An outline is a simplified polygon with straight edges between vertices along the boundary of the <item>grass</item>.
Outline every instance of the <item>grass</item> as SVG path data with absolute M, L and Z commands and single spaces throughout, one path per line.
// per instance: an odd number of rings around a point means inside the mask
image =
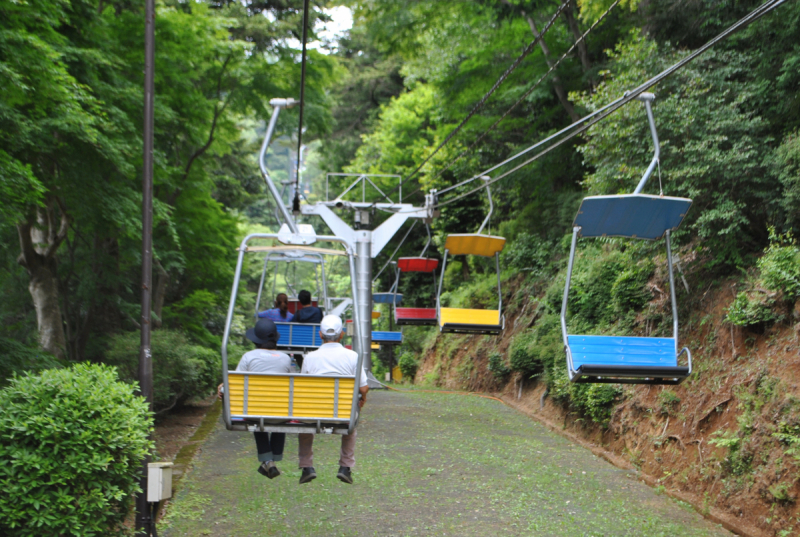
M 298 486 L 299 471 L 296 467 L 296 436 L 287 439 L 286 459 L 278 464 L 284 474 L 271 482 L 258 474 L 254 443 L 250 434 L 228 432 L 221 428 L 208 439 L 160 529 L 166 537 L 192 536 L 303 535 L 534 535 L 599 536 L 603 535 L 692 536 L 730 535 L 679 504 L 638 482 L 633 474 L 614 467 L 495 400 L 449 394 L 372 392 L 359 428 L 353 487 L 336 481 L 339 437 L 319 436 L 315 442 L 315 465 L 319 478 L 310 484 Z

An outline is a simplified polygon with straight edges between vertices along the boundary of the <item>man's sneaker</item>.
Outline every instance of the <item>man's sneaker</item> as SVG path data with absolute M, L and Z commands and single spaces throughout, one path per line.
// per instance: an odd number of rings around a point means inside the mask
M 340 466 L 336 477 L 341 481 L 349 484 L 353 484 L 353 479 L 351 473 L 351 469 L 348 467 Z
M 303 467 L 302 470 L 302 474 L 299 481 L 300 484 L 308 483 L 317 477 L 314 467 Z
M 258 469 L 258 472 L 263 475 L 270 479 L 272 479 L 282 474 L 278 469 L 273 461 L 268 461 L 266 462 L 262 462 Z

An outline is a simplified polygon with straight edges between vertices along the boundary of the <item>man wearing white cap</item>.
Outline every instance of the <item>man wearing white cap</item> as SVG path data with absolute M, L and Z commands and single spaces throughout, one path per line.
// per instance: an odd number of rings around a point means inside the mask
M 303 361 L 301 373 L 317 375 L 334 375 L 355 376 L 356 372 L 358 357 L 357 353 L 342 346 L 340 342 L 344 336 L 341 319 L 335 315 L 326 315 L 322 320 L 320 326 L 320 336 L 323 342 L 319 349 L 308 354 Z M 302 471 L 299 483 L 303 484 L 311 481 L 317 477 L 313 465 L 313 446 L 314 434 L 303 433 L 299 435 L 299 465 Z M 339 468 L 337 479 L 349 484 L 353 483 L 351 471 L 355 463 L 354 457 L 356 437 L 356 431 L 349 435 L 342 435 Z M 368 389 L 366 372 L 362 370 L 360 376 L 360 391 L 359 409 L 365 405 Z

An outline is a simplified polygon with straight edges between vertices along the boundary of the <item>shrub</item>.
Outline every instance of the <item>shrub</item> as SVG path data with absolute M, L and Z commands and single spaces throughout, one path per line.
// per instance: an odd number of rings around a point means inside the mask
M 0 480 L 6 500 L 0 502 L 0 535 L 19 537 L 36 537 L 44 535 L 103 536 L 118 534 L 132 495 L 137 491 L 141 460 L 153 447 L 148 438 L 153 419 L 143 398 L 134 395 L 133 387 L 118 381 L 114 368 L 100 365 L 78 364 L 71 368 L 47 370 L 39 375 L 13 378 L 9 386 L 0 391 L 0 450 Z
M 419 365 L 413 353 L 405 352 L 400 357 L 398 361 L 398 366 L 399 366 L 404 378 L 407 378 L 413 382 L 415 376 Z
M 668 415 L 672 413 L 680 403 L 681 399 L 673 390 L 666 389 L 659 393 L 658 398 L 661 413 Z
M 521 233 L 506 249 L 503 254 L 503 264 L 515 269 L 529 271 L 535 276 L 546 276 L 552 269 L 552 261 L 554 252 L 554 248 L 552 242 L 543 240 L 536 236 L 525 233 Z
M 502 382 L 507 378 L 511 371 L 511 370 L 505 362 L 502 355 L 498 352 L 494 351 L 489 355 L 488 366 L 487 364 L 488 369 L 494 376 L 498 382 Z
M 511 369 L 527 375 L 531 375 L 552 369 L 560 358 L 564 357 L 559 317 L 553 314 L 548 314 L 541 318 L 534 329 L 522 333 L 513 339 L 509 352 L 510 363 Z
M 775 321 L 778 318 L 773 310 L 774 300 L 765 294 L 754 291 L 750 292 L 744 291 L 738 293 L 728 310 L 726 316 L 726 320 L 737 326 L 754 326 Z
M 770 228 L 770 243 L 764 255 L 757 263 L 764 283 L 767 288 L 774 291 L 782 292 L 786 300 L 795 301 L 800 295 L 800 249 L 796 245 L 790 232 L 783 235 L 778 235 L 774 228 Z
M 37 372 L 47 369 L 61 367 L 60 363 L 50 354 L 40 349 L 35 349 L 24 345 L 12 339 L 0 337 L 0 386 L 5 385 L 14 373 Z
M 646 286 L 655 269 L 655 264 L 649 259 L 647 259 L 622 271 L 617 277 L 611 289 L 611 297 L 615 312 L 622 313 L 633 310 L 639 310 L 647 304 L 652 298 L 652 294 Z
M 154 407 L 158 411 L 180 404 L 193 397 L 204 397 L 213 392 L 221 378 L 221 359 L 218 351 L 191 344 L 183 333 L 170 330 L 157 330 L 152 333 L 151 347 L 153 358 Z M 139 333 L 131 332 L 113 336 L 106 354 L 106 363 L 117 366 L 122 380 L 129 383 L 138 383 Z M 241 356 L 232 357 L 236 362 Z

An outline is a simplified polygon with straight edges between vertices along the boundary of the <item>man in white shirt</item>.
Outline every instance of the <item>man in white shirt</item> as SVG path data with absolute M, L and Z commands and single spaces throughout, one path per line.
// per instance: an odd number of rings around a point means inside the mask
M 257 348 L 244 354 L 238 364 L 236 370 L 244 372 L 284 373 L 292 372 L 292 360 L 287 354 L 275 350 L 280 336 L 274 321 L 263 318 L 257 321 L 255 327 L 247 330 L 246 337 L 255 343 Z M 258 459 L 261 463 L 257 471 L 271 480 L 281 474 L 274 462 L 282 460 L 285 442 L 285 433 L 272 433 L 255 431 L 254 435 L 257 448 Z M 219 389 L 221 395 L 222 384 Z
M 308 354 L 303 361 L 302 374 L 325 375 L 338 375 L 355 376 L 356 372 L 358 357 L 357 353 L 342 346 L 340 342 L 344 336 L 341 319 L 335 315 L 327 315 L 322 320 L 320 326 L 320 336 L 323 342 L 319 349 Z M 317 477 L 313 465 L 313 446 L 314 434 L 303 433 L 298 435 L 299 439 L 299 465 L 302 471 L 299 484 L 310 482 Z M 356 461 L 354 456 L 356 437 L 356 431 L 349 435 L 342 435 L 339 464 L 338 479 L 348 484 L 353 484 L 351 471 Z M 360 409 L 365 404 L 368 391 L 367 377 L 363 367 L 360 375 L 359 390 L 361 397 L 358 403 Z

